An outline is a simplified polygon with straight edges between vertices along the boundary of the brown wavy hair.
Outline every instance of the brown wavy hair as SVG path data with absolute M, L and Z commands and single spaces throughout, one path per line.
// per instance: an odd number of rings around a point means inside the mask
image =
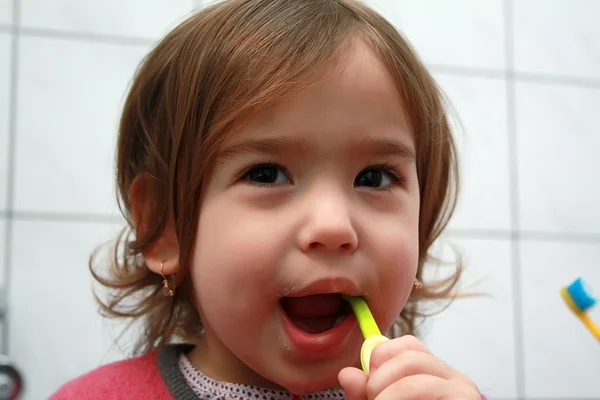
M 418 276 L 421 280 L 431 246 L 443 231 L 454 209 L 458 190 L 458 169 L 455 145 L 451 133 L 442 93 L 409 44 L 394 27 L 381 16 L 361 3 L 351 0 L 229 0 L 204 9 L 190 16 L 161 40 L 138 67 L 126 99 L 120 122 L 116 162 L 116 181 L 121 212 L 127 221 L 127 226 L 114 244 L 109 268 L 102 273 L 94 267 L 94 253 L 89 262 L 94 279 L 106 290 L 105 300 L 95 294 L 106 316 L 132 319 L 143 324 L 133 354 L 140 354 L 176 340 L 193 341 L 202 333 L 202 323 L 194 306 L 187 276 L 196 234 L 202 184 L 222 140 L 240 127 L 247 118 L 316 81 L 318 73 L 327 65 L 343 66 L 344 54 L 354 39 L 360 38 L 372 46 L 395 80 L 411 125 L 416 147 L 418 177 L 420 189 L 419 252 Z M 185 281 L 174 297 L 161 296 L 162 277 L 149 270 L 142 255 L 161 235 L 167 227 L 174 229 L 179 248 L 179 277 Z M 413 295 L 397 320 L 396 334 L 415 334 L 419 300 L 450 298 L 461 272 L 459 261 L 455 272 L 445 280 L 427 283 Z M 132 218 L 131 185 L 141 175 L 149 180 L 145 209 L 151 223 L 142 232 L 136 231 Z

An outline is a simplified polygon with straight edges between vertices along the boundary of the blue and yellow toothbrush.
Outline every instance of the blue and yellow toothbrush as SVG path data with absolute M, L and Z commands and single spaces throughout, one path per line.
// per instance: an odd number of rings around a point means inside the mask
M 342 297 L 349 302 L 357 320 L 365 340 L 362 345 L 360 355 L 360 359 L 362 368 L 365 373 L 369 375 L 370 363 L 371 352 L 380 344 L 390 340 L 390 339 L 382 335 L 370 310 L 364 298 L 344 295 Z
M 572 311 L 583 323 L 596 339 L 600 341 L 600 327 L 591 319 L 587 313 L 598 301 L 594 298 L 590 287 L 580 277 L 567 287 L 563 287 L 561 290 L 561 295 L 566 303 Z

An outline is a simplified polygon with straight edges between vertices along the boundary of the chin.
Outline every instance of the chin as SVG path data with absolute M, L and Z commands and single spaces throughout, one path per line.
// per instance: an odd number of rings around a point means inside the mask
M 280 386 L 284 387 L 288 391 L 294 394 L 301 395 L 331 389 L 339 386 L 338 376 L 339 370 L 330 376 L 324 377 L 317 374 L 312 374 L 312 376 L 303 379 L 299 379 L 292 381 L 281 382 Z
M 274 369 L 268 368 L 264 375 L 266 379 L 278 386 L 283 388 L 291 393 L 299 395 L 331 389 L 339 388 L 338 374 L 344 368 L 350 365 L 358 365 L 359 361 L 357 359 L 345 360 L 343 355 L 341 358 L 332 358 L 328 363 L 323 361 L 302 365 L 286 363 L 287 364 Z

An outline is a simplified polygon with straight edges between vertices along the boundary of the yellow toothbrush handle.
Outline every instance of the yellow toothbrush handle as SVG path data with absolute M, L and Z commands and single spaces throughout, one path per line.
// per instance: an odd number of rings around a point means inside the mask
M 571 298 L 566 288 L 561 289 L 561 295 L 566 303 L 575 315 L 577 317 L 578 317 L 595 338 L 600 341 L 600 327 L 594 323 L 587 313 L 581 311 L 574 302 Z
M 367 338 L 363 343 L 361 349 L 360 356 L 361 366 L 364 372 L 368 375 L 370 370 L 370 361 L 371 355 L 373 351 L 378 345 L 390 340 L 388 338 L 382 335 L 374 335 Z
M 581 313 L 577 315 L 579 318 L 596 339 L 600 341 L 600 327 L 594 323 L 594 322 L 588 315 L 584 313 Z
M 341 296 L 347 300 L 350 304 L 355 315 L 361 330 L 364 338 L 366 339 L 374 335 L 381 335 L 381 333 L 368 306 L 366 302 L 363 298 L 359 297 L 354 297 L 343 295 Z
M 379 344 L 389 341 L 389 338 L 382 335 L 370 310 L 365 300 L 361 297 L 355 297 L 343 295 L 341 296 L 350 303 L 359 325 L 365 340 L 361 347 L 360 355 L 361 367 L 366 374 L 369 374 L 371 353 Z

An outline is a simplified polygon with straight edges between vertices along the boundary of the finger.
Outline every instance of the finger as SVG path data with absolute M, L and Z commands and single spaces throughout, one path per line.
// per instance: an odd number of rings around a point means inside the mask
M 452 368 L 431 354 L 418 351 L 409 350 L 401 353 L 389 360 L 377 369 L 375 373 L 370 374 L 367 386 L 367 393 L 369 398 L 374 398 L 386 388 L 395 382 L 407 377 L 415 375 L 429 375 L 445 379 L 452 379 L 456 374 Z
M 344 390 L 347 400 L 367 400 L 366 389 L 368 377 L 362 370 L 352 367 L 348 367 L 343 369 L 342 369 L 338 375 L 338 379 L 343 390 Z
M 432 354 L 428 348 L 420 341 L 415 337 L 410 335 L 406 335 L 383 343 L 377 346 L 372 352 L 370 360 L 370 375 L 373 375 L 376 370 L 385 363 L 399 354 L 409 350 Z
M 432 399 L 439 400 L 481 400 L 481 396 L 478 391 L 472 387 L 461 382 L 445 380 L 445 379 L 429 375 L 413 375 L 398 381 L 389 386 L 376 397 L 368 399 L 383 400 L 428 400 Z

